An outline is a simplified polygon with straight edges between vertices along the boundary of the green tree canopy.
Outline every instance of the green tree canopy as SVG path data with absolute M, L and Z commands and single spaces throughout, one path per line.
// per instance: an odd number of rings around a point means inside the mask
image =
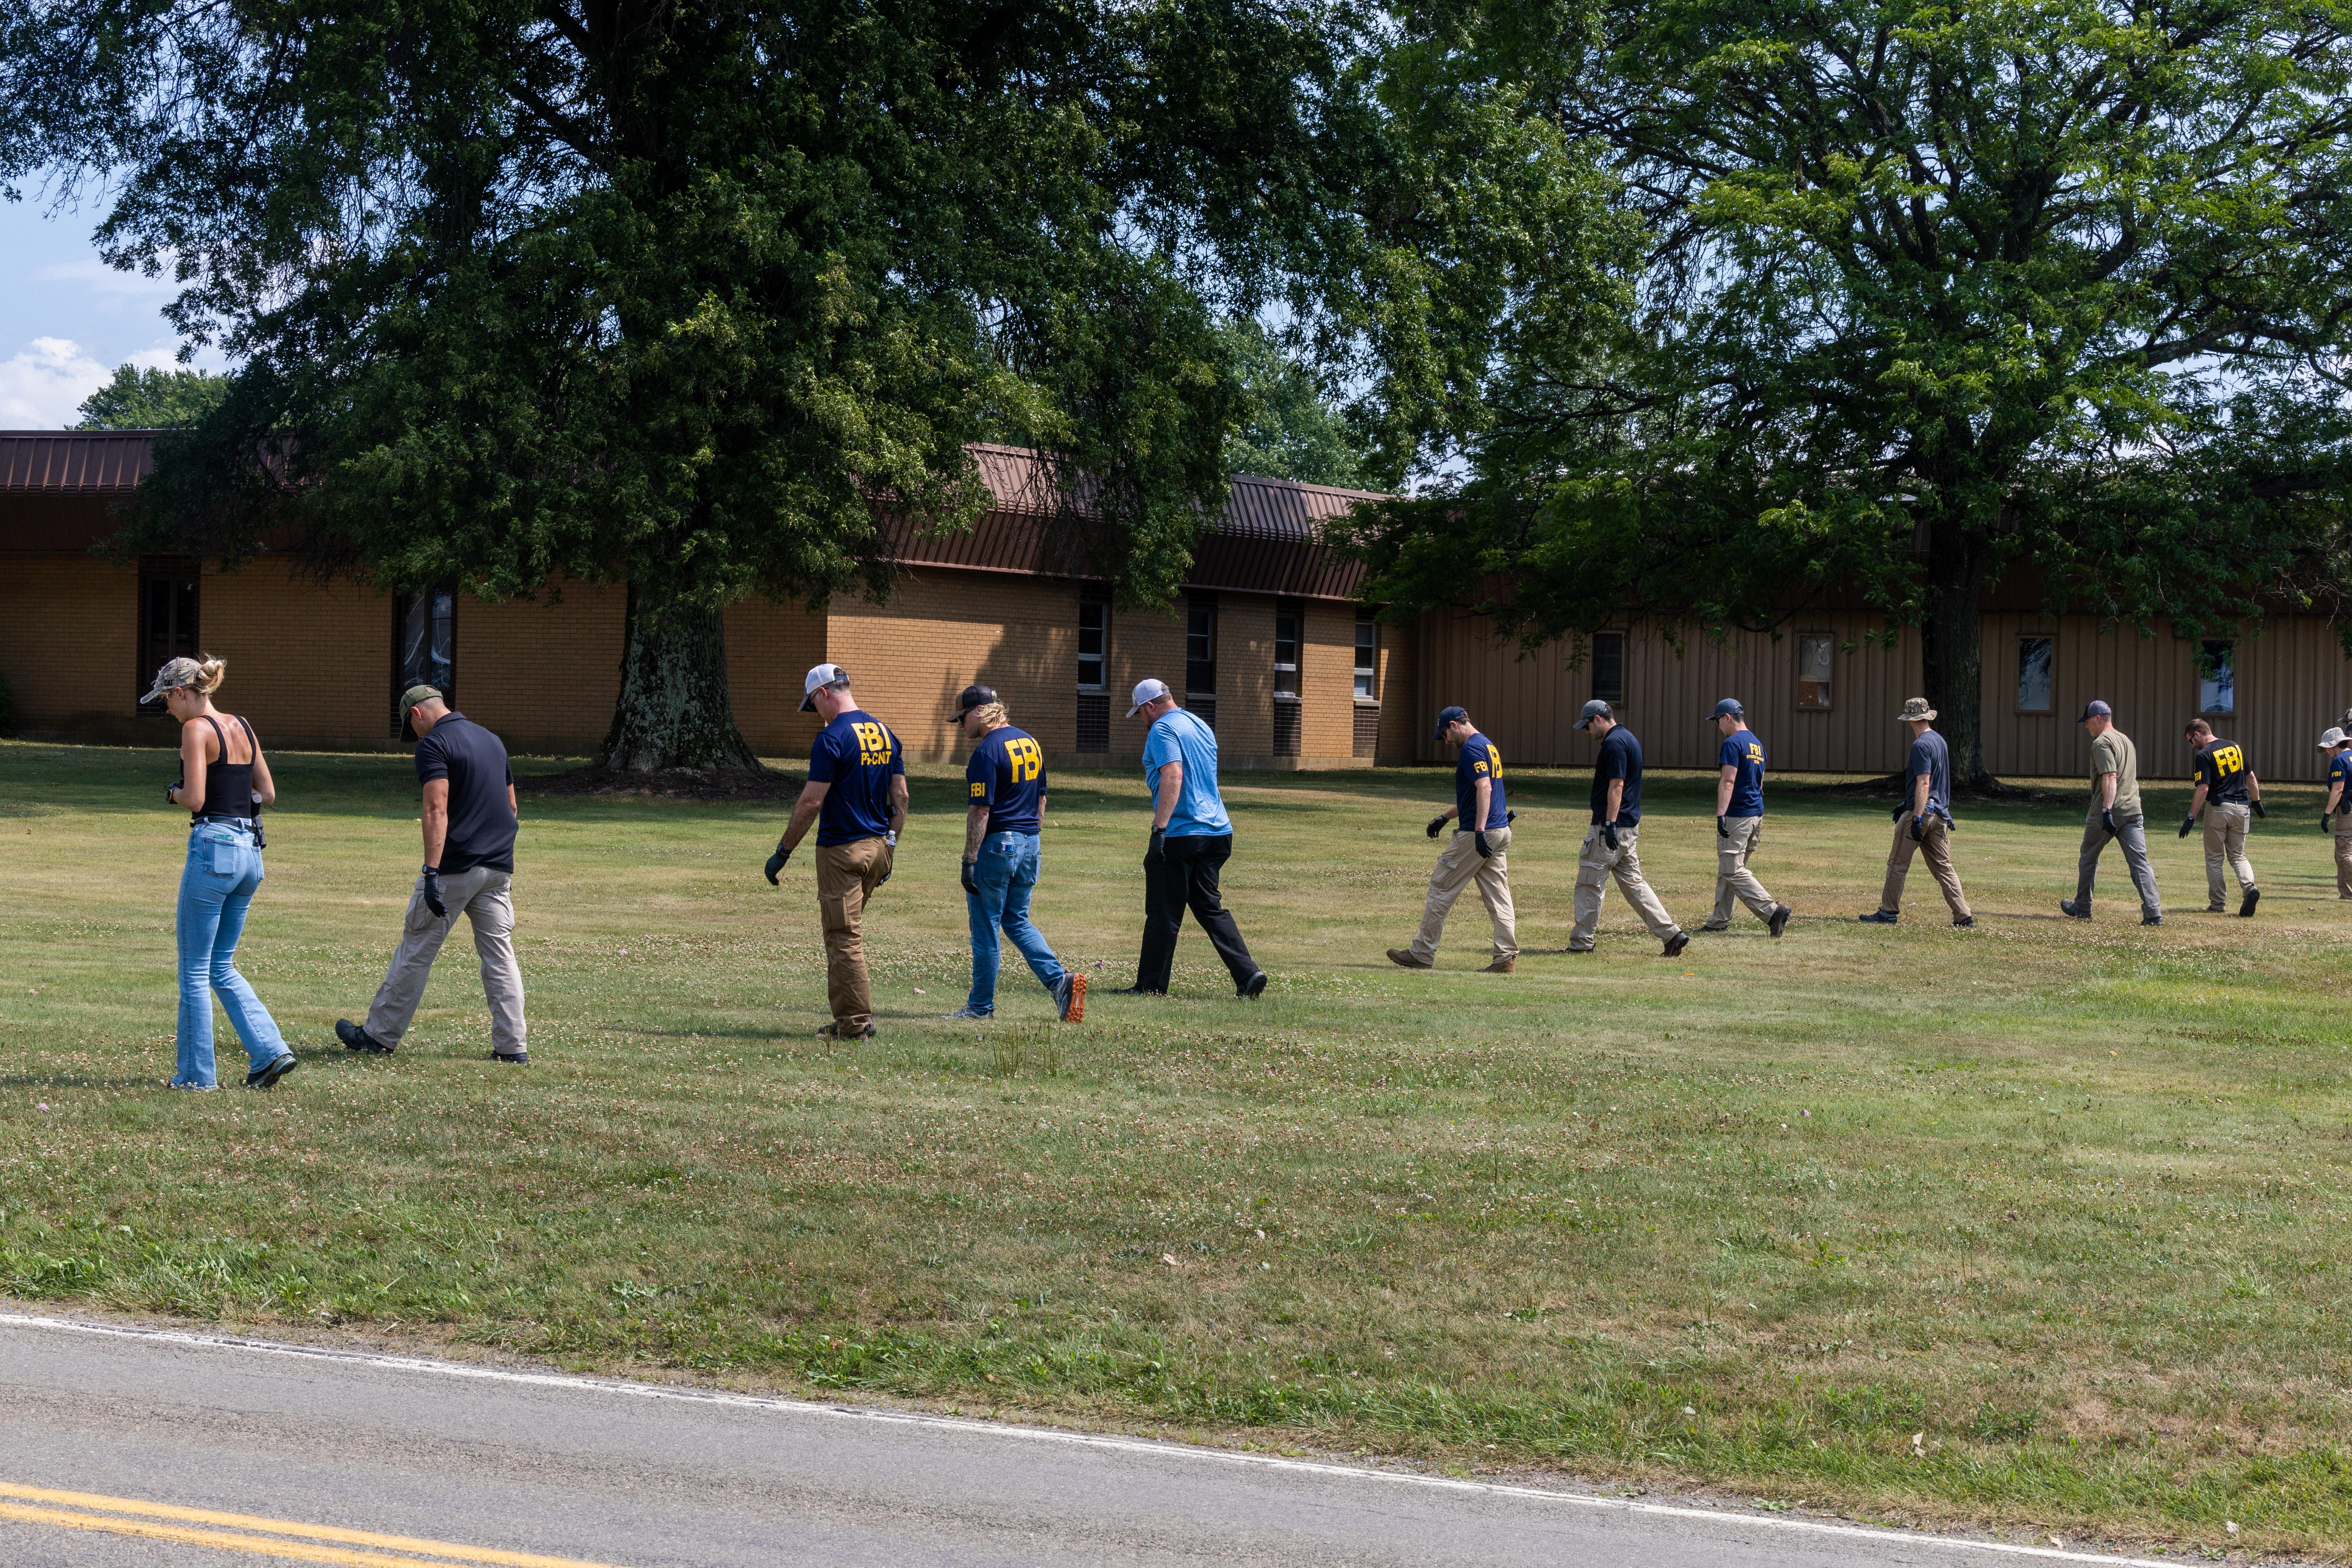
M 1588 6 L 1496 0 L 1416 12 L 1397 48 L 1404 68 L 1424 79 L 1440 60 L 1468 113 L 1547 129 L 1560 159 L 1588 158 L 1609 179 L 1612 222 L 1563 229 L 1507 200 L 1477 207 L 1475 219 L 1539 261 L 1512 270 L 1493 314 L 1471 324 L 1497 348 L 1477 374 L 1413 412 L 1419 429 L 1461 450 L 1471 476 L 1456 493 L 1391 507 L 1361 532 L 1378 594 L 1406 610 L 1454 603 L 1492 610 L 1528 645 L 1643 613 L 1687 626 L 1772 628 L 1827 592 L 1851 592 L 1922 632 L 1926 682 L 1967 777 L 1980 780 L 1979 596 L 2006 569 L 2036 569 L 2053 605 L 2210 635 L 2252 624 L 2263 604 L 2335 602 L 2346 580 L 2344 357 L 2352 307 L 2352 13 L 2283 0 L 1599 0 Z M 1556 273 L 1566 257 L 1606 271 L 1605 291 L 1569 300 Z
M 225 400 L 228 378 L 198 370 L 146 368 L 126 363 L 119 367 L 110 381 L 80 404 L 81 423 L 76 427 L 85 430 L 135 429 L 179 429 L 195 426 Z
M 1225 465 L 1233 471 L 1348 488 L 1362 488 L 1369 480 L 1367 456 L 1339 405 L 1325 397 L 1312 373 L 1287 356 L 1255 320 L 1230 323 L 1227 331 L 1239 385 L 1249 400 L 1241 426 L 1226 440 Z
M 984 500 L 964 447 L 983 433 L 1037 447 L 1087 493 L 1082 542 L 1130 599 L 1163 600 L 1181 580 L 1196 528 L 1223 501 L 1223 450 L 1240 402 L 1220 312 L 1250 310 L 1330 224 L 1311 153 L 1357 111 L 1343 15 L 1230 0 L 1124 5 L 824 0 L 762 6 L 656 0 L 477 0 L 288 10 L 256 0 L 0 0 L 0 173 L 79 168 L 116 181 L 100 240 L 117 264 L 173 270 L 177 327 L 242 359 L 229 396 L 163 457 L 148 495 L 152 531 L 234 560 L 296 501 L 320 562 L 398 585 L 457 577 L 485 595 L 529 595 L 563 575 L 629 584 L 627 657 L 606 760 L 614 765 L 754 765 L 729 710 L 719 610 L 742 595 L 883 594 L 890 573 L 876 501 L 934 528 L 966 524 Z

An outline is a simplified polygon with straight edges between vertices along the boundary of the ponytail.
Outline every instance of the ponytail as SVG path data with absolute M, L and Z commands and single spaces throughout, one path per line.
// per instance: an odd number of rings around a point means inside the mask
M 220 687 L 226 676 L 226 660 L 205 654 L 198 659 L 199 672 L 192 685 L 198 692 L 209 696 Z

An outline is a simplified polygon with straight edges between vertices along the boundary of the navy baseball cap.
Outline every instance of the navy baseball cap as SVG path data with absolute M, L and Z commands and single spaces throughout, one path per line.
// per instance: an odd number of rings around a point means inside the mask
M 1444 707 L 1437 717 L 1437 727 L 1433 739 L 1442 740 L 1446 728 L 1454 722 L 1467 721 L 1468 716 L 1465 709 L 1458 705 Z
M 951 719 L 960 722 L 973 710 L 998 701 L 999 698 L 992 689 L 985 685 L 974 684 L 965 688 L 961 694 Z
M 1594 699 L 1584 704 L 1574 728 L 1580 730 L 1589 729 L 1591 722 L 1597 718 L 1608 718 L 1614 721 L 1613 710 L 1609 703 L 1601 700 Z
M 1726 698 L 1718 701 L 1715 706 L 1711 717 L 1717 718 L 1725 716 L 1744 717 L 1744 708 L 1737 699 Z
M 2079 723 L 2094 716 L 2112 716 L 2113 710 L 2110 705 L 2104 700 L 2095 699 L 2089 701 L 2078 719 Z

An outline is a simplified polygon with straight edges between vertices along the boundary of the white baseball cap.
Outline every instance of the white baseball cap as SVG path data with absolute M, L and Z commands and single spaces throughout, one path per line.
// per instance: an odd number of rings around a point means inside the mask
M 1128 718 L 1135 718 L 1145 705 L 1171 695 L 1165 681 L 1156 679 L 1147 679 L 1135 685 L 1131 693 L 1132 704 L 1127 713 Z
M 2323 732 L 2318 742 L 2318 748 L 2323 750 L 2331 749 L 2345 742 L 2348 739 L 2352 739 L 2344 729 L 2332 727 Z
M 809 669 L 804 679 L 804 697 L 799 711 L 809 711 L 813 707 L 814 695 L 820 689 L 830 686 L 848 686 L 849 678 L 845 670 L 836 664 L 822 663 Z

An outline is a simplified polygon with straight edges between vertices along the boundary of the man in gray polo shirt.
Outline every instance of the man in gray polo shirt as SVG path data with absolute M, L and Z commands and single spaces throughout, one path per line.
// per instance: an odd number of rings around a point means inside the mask
M 2070 917 L 2086 921 L 2092 918 L 2092 891 L 2100 856 L 2110 837 L 2120 843 L 2140 902 L 2143 926 L 2159 926 L 2163 923 L 2160 901 L 2146 840 L 2144 811 L 2137 772 L 2137 752 L 2132 741 L 2115 725 L 2112 708 L 2105 700 L 2094 700 L 2087 704 L 2080 721 L 2092 739 L 2091 796 L 2078 861 L 2078 888 L 2074 899 L 2061 900 L 2062 910 Z

